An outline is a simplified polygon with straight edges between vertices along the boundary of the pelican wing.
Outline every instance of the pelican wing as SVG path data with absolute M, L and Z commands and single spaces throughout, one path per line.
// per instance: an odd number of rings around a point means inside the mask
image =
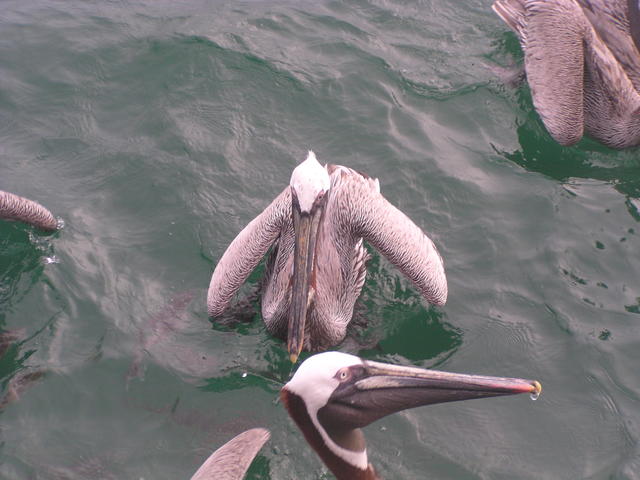
M 266 209 L 246 226 L 231 243 L 216 266 L 212 276 L 208 292 L 207 302 L 209 315 L 214 317 L 222 314 L 227 307 L 231 299 L 269 249 L 281 232 L 286 221 L 291 216 L 291 196 L 290 189 L 288 186 Z
M 256 455 L 269 438 L 270 434 L 268 430 L 261 428 L 255 428 L 244 432 L 235 437 L 214 452 L 204 463 L 193 476 L 190 480 L 239 480 L 243 479 L 245 474 Z
M 616 74 L 624 77 L 628 76 L 632 83 L 631 90 L 640 90 L 640 58 L 639 51 L 637 46 L 640 40 L 639 22 L 640 22 L 637 0 L 631 0 L 627 2 L 623 0 L 609 0 L 605 2 L 590 0 L 578 0 L 582 7 L 585 17 L 589 20 L 598 37 L 589 44 L 603 43 L 607 48 L 600 47 L 599 50 L 606 50 L 600 54 L 602 59 L 608 59 L 608 63 L 619 64 L 620 73 L 614 72 L 611 78 L 606 80 L 611 81 L 614 87 L 618 86 L 621 82 L 615 78 Z M 628 88 L 626 78 L 620 88 Z
M 364 182 L 351 182 L 348 189 L 347 201 L 353 216 L 350 221 L 358 235 L 362 237 L 373 246 L 411 280 L 425 298 L 432 304 L 442 305 L 446 302 L 448 290 L 446 277 L 442 259 L 431 239 L 402 212 L 391 204 L 375 189 Z
M 525 57 L 525 69 L 535 107 L 551 136 L 562 145 L 570 145 L 576 143 L 583 136 L 584 126 L 584 39 L 587 29 L 591 29 L 580 7 L 572 0 L 534 0 L 526 2 L 526 22 L 523 33 L 523 46 Z
M 492 4 L 492 8 L 497 15 L 516 33 L 521 41 L 524 34 L 524 27 L 526 23 L 525 16 L 525 0 L 497 0 Z
M 54 216 L 44 207 L 36 202 L 5 191 L 0 191 L 0 219 L 15 220 L 27 223 L 43 230 L 52 231 L 57 229 L 57 222 Z

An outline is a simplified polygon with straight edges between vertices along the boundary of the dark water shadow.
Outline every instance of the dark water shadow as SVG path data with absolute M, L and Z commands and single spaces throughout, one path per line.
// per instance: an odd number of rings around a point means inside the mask
M 272 478 L 270 474 L 270 462 L 268 458 L 262 455 L 258 455 L 254 460 L 251 465 L 245 476 L 245 480 L 269 480 Z
M 380 338 L 374 348 L 365 348 L 359 351 L 358 355 L 364 358 L 378 359 L 382 356 L 391 361 L 397 356 L 404 358 L 416 364 L 422 365 L 426 360 L 432 368 L 443 363 L 454 354 L 462 344 L 463 338 L 461 330 L 444 321 L 444 314 L 433 307 L 427 311 L 418 300 L 414 305 L 399 304 L 391 303 L 386 310 L 382 326 L 383 333 L 376 333 Z
M 517 127 L 518 140 L 521 148 L 513 152 L 496 151 L 529 171 L 537 172 L 562 182 L 566 181 L 570 178 L 586 178 L 612 182 L 621 193 L 636 197 L 640 194 L 640 151 L 637 147 L 624 150 L 616 150 L 609 148 L 586 136 L 574 146 L 566 147 L 559 144 L 549 135 L 534 107 L 529 87 L 524 84 L 518 91 L 518 105 L 524 112 L 528 112 L 526 117 Z
M 636 148 L 619 151 L 610 149 L 587 137 L 583 138 L 576 146 L 564 147 L 556 143 L 546 131 L 531 102 L 527 101 L 522 107 L 532 112 L 524 122 L 516 127 L 521 149 L 511 152 L 503 151 L 494 147 L 497 154 L 531 172 L 537 172 L 563 183 L 577 178 L 598 180 L 609 183 L 619 192 L 629 199 L 640 199 L 640 150 Z M 640 220 L 636 206 L 629 204 L 630 212 L 636 220 Z
M 372 256 L 367 265 L 367 280 L 361 296 L 357 303 L 354 319 L 349 327 L 347 340 L 354 339 L 358 348 L 354 353 L 361 357 L 395 363 L 394 357 L 398 356 L 422 366 L 426 360 L 432 366 L 442 363 L 457 351 L 463 340 L 462 331 L 446 321 L 445 313 L 436 307 L 428 306 L 410 282 L 405 279 L 402 274 L 372 249 L 368 249 Z
M 44 265 L 53 261 L 52 247 L 46 236 L 34 233 L 30 227 L 8 222 L 0 221 L 0 324 L 4 323 L 4 314 L 14 302 L 19 302 L 41 278 L 44 270 Z
M 40 368 L 36 368 L 25 365 L 26 360 L 36 351 L 32 350 L 23 351 L 22 347 L 28 340 L 25 329 L 9 330 L 0 332 L 0 378 L 2 378 L 2 383 L 0 399 L 0 412 L 10 405 L 18 401 L 24 392 L 36 383 L 43 379 L 47 373 L 47 370 Z

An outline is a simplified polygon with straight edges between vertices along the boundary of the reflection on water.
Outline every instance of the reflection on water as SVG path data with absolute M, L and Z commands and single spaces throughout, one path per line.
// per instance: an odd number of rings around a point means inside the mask
M 497 152 L 506 158 L 518 164 L 529 171 L 541 173 L 562 182 L 567 181 L 572 178 L 582 178 L 599 180 L 610 182 L 620 193 L 636 199 L 640 198 L 640 160 L 635 149 L 619 152 L 602 147 L 589 139 L 582 140 L 580 144 L 584 149 L 579 149 L 575 147 L 563 147 L 556 143 L 544 130 L 540 130 L 539 119 L 533 118 L 528 120 L 517 128 L 521 149 L 513 152 Z

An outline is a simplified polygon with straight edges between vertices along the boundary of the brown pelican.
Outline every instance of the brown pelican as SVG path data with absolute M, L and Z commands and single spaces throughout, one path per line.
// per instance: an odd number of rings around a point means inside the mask
M 57 221 L 53 215 L 44 207 L 38 203 L 11 193 L 0 190 L 0 219 L 15 220 L 27 223 L 43 230 L 52 231 L 58 229 Z
M 309 152 L 307 159 L 294 169 L 289 186 L 259 215 L 242 230 L 229 246 L 213 272 L 208 293 L 208 313 L 214 318 L 225 311 L 235 293 L 272 245 L 273 249 L 266 268 L 262 298 L 262 315 L 269 331 L 280 338 L 287 338 L 291 360 L 295 362 L 301 350 L 321 350 L 335 345 L 344 339 L 347 326 L 353 315 L 354 305 L 364 284 L 368 255 L 362 239 L 370 243 L 409 278 L 430 303 L 444 305 L 447 295 L 447 284 L 442 260 L 433 243 L 409 218 L 391 204 L 381 195 L 378 181 L 344 166 L 334 165 L 320 166 L 313 152 Z
M 246 431 L 238 435 L 216 450 L 203 464 L 193 476 L 190 480 L 240 480 L 244 478 L 245 474 L 256 455 L 269 438 L 270 434 L 268 430 L 261 428 L 255 428 Z
M 364 436 L 360 429 L 376 420 L 395 412 L 419 406 L 460 400 L 526 393 L 538 396 L 541 391 L 540 382 L 520 379 L 457 374 L 410 367 L 397 366 L 363 360 L 354 356 L 337 352 L 326 352 L 311 357 L 302 363 L 292 379 L 281 389 L 281 398 L 290 415 L 303 433 L 306 439 L 338 480 L 374 480 L 379 478 L 372 466 L 368 463 Z
M 534 106 L 552 137 L 562 145 L 571 145 L 580 140 L 584 132 L 611 148 L 623 148 L 640 144 L 640 14 L 637 0 L 498 0 L 493 3 L 493 10 L 516 32 L 524 52 L 525 73 L 531 89 Z

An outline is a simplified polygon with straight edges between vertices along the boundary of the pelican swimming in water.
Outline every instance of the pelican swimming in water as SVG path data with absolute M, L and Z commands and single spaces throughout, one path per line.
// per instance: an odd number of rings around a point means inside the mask
M 238 435 L 213 452 L 192 477 L 191 480 L 242 480 L 256 455 L 269 438 L 270 434 L 268 430 L 261 428 L 253 428 Z
M 259 215 L 242 230 L 229 246 L 214 270 L 208 292 L 208 313 L 213 317 L 221 315 L 228 306 L 233 296 L 269 249 L 273 248 L 266 267 L 262 296 L 262 316 L 270 333 L 287 340 L 289 354 L 294 363 L 303 348 L 314 351 L 326 349 L 343 341 L 358 297 L 365 281 L 367 253 L 362 240 L 367 241 L 409 278 L 429 303 L 443 305 L 447 297 L 447 283 L 442 260 L 432 241 L 405 215 L 381 195 L 378 181 L 344 166 L 319 164 L 313 152 L 309 152 L 307 159 L 294 169 L 289 186 Z
M 579 141 L 585 132 L 607 146 L 620 149 L 640 144 L 640 13 L 637 0 L 498 0 L 493 3 L 493 9 L 517 35 L 523 49 L 526 78 L 530 86 L 534 105 L 546 128 L 554 139 L 562 145 L 571 145 Z
M 58 223 L 54 216 L 44 207 L 36 202 L 14 194 L 0 190 L 0 219 L 21 221 L 46 231 L 55 231 L 58 227 Z
M 338 480 L 374 480 L 379 478 L 373 468 L 368 462 L 364 436 L 360 429 L 381 418 L 399 411 L 420 406 L 453 401 L 526 393 L 536 396 L 541 392 L 540 382 L 520 379 L 457 374 L 416 368 L 390 365 L 361 359 L 355 356 L 337 352 L 326 352 L 311 357 L 303 362 L 291 380 L 281 389 L 281 398 L 289 414 L 303 433 L 307 441 Z

